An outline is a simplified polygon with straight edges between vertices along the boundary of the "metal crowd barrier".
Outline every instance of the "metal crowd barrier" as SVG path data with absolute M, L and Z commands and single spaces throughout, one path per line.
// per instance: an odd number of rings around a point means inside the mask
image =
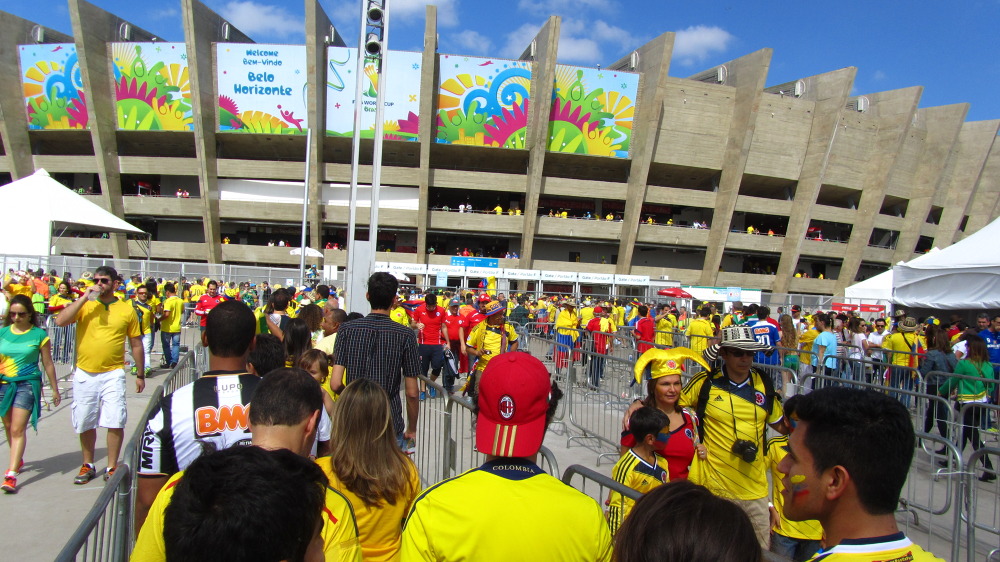
M 114 473 L 105 486 L 94 505 L 56 558 L 56 562 L 67 562 L 76 560 L 109 561 L 117 562 L 127 560 L 134 544 L 134 510 L 137 482 L 134 476 L 135 468 L 139 466 L 142 437 L 148 420 L 164 395 L 197 378 L 198 374 L 194 368 L 194 353 L 190 351 L 181 356 L 176 367 L 169 372 L 163 382 L 153 390 L 146 408 L 139 420 L 137 427 L 124 447 L 121 459 Z
M 47 319 L 44 327 L 50 338 L 51 344 L 51 351 L 53 362 L 61 364 L 75 364 L 75 345 L 76 323 L 69 325 L 71 326 L 60 327 L 55 324 L 55 315 L 50 315 Z

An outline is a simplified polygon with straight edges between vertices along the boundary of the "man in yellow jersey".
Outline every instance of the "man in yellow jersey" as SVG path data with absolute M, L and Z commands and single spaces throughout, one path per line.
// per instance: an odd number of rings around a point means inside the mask
M 471 396 L 475 396 L 476 381 L 493 357 L 509 351 L 517 351 L 519 344 L 518 335 L 515 329 L 505 321 L 504 308 L 496 301 L 490 301 L 481 308 L 480 314 L 485 315 L 485 320 L 473 327 L 465 343 L 468 355 L 475 358 L 476 363 L 465 390 Z
M 823 525 L 825 548 L 810 560 L 829 562 L 913 561 L 925 562 L 942 560 L 913 543 L 899 530 L 895 515 L 912 460 L 915 443 L 914 431 L 908 410 L 897 400 L 886 394 L 870 390 L 844 387 L 829 387 L 796 397 L 790 423 L 793 428 L 788 441 L 789 453 L 778 466 L 783 477 L 785 517 L 794 521 L 816 519 Z
M 658 315 L 655 316 L 655 343 L 667 347 L 674 347 L 673 334 L 677 322 L 676 317 L 672 312 L 668 304 L 663 304 Z
M 890 366 L 890 385 L 898 389 L 913 390 L 917 378 L 918 358 L 917 353 L 926 349 L 926 339 L 917 333 L 918 323 L 914 317 L 904 317 L 898 322 L 895 330 L 883 340 L 882 346 L 885 352 L 888 352 Z M 901 394 L 897 396 L 904 406 L 910 407 L 910 395 Z
M 162 303 L 161 332 L 161 340 L 163 355 L 160 368 L 174 368 L 179 360 L 179 354 L 181 323 L 184 305 L 183 300 L 177 296 L 175 284 L 169 281 L 164 288 L 166 297 Z
M 83 465 L 74 480 L 75 484 L 85 484 L 96 477 L 94 459 L 98 426 L 107 428 L 108 462 L 104 477 L 108 479 L 116 467 L 122 445 L 127 414 L 125 389 L 124 346 L 128 338 L 136 370 L 136 391 L 141 393 L 145 386 L 145 358 L 138 317 L 131 305 L 116 298 L 114 292 L 118 273 L 113 267 L 101 265 L 93 273 L 94 284 L 88 288 L 84 295 L 63 309 L 56 319 L 57 326 L 63 327 L 76 323 L 76 364 L 73 376 L 73 391 L 72 420 L 74 428 L 79 435 L 83 459 Z
M 496 356 L 482 374 L 477 404 L 476 448 L 487 456 L 483 465 L 429 488 L 416 499 L 404 524 L 401 555 L 403 560 L 507 562 L 515 560 L 572 560 L 609 561 L 612 554 L 610 532 L 601 509 L 595 500 L 564 484 L 538 467 L 537 458 L 547 426 L 563 394 L 541 361 L 525 353 L 507 353 Z
M 793 521 L 787 519 L 784 506 L 784 487 L 782 482 L 783 474 L 777 469 L 780 463 L 788 453 L 788 435 L 780 435 L 768 441 L 766 457 L 769 468 L 772 486 L 771 500 L 773 504 L 770 508 L 772 525 L 770 551 L 795 562 L 801 562 L 807 560 L 816 554 L 820 548 L 824 530 L 817 520 Z M 794 402 L 798 399 L 793 396 L 784 403 L 785 417 L 781 422 L 789 432 L 792 428 L 789 421 L 794 411 Z
M 710 346 L 715 335 L 714 326 L 710 320 L 711 310 L 710 306 L 704 305 L 698 311 L 698 318 L 691 321 L 685 333 L 688 339 L 688 347 L 698 353 L 701 353 Z
M 702 423 L 699 429 L 700 439 L 707 449 L 707 457 L 695 456 L 688 478 L 694 483 L 703 485 L 715 494 L 733 501 L 745 511 L 753 524 L 762 548 L 769 548 L 770 528 L 768 502 L 767 464 L 764 455 L 766 431 L 768 424 L 779 433 L 785 433 L 785 427 L 779 423 L 784 414 L 770 378 L 752 367 L 755 352 L 773 349 L 756 341 L 749 326 L 732 326 L 721 331 L 721 341 L 705 350 L 703 357 L 712 366 L 721 358 L 722 366 L 698 373 L 684 386 L 679 402 L 680 406 L 694 409 Z
M 306 373 L 298 369 L 283 368 L 271 372 L 256 387 L 254 394 L 254 407 L 248 414 L 252 447 L 271 451 L 286 450 L 302 458 L 307 457 L 315 440 L 323 401 L 319 384 Z M 323 550 L 327 560 L 356 561 L 361 559 L 355 516 L 350 502 L 339 492 L 330 488 L 323 481 L 325 493 L 325 507 L 322 531 Z M 174 496 L 180 481 L 195 469 L 196 459 L 187 470 L 176 473 L 160 490 L 139 533 L 131 558 L 137 561 L 164 561 L 167 550 L 164 538 L 164 511 Z M 247 501 L 254 497 L 255 486 L 229 489 L 247 494 Z M 243 453 L 233 453 L 232 462 L 240 463 Z M 234 447 L 223 450 L 232 451 L 249 447 Z M 282 471 L 283 481 L 291 475 Z M 274 528 L 268 528 L 264 533 L 275 532 Z M 275 523 L 266 518 L 269 524 Z

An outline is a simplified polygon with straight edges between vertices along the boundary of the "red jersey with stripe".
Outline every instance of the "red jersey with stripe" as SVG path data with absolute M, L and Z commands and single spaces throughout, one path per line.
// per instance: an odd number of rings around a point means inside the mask
M 422 323 L 424 327 L 418 332 L 418 343 L 423 344 L 440 345 L 444 343 L 441 336 L 441 328 L 445 321 L 446 313 L 442 307 L 438 306 L 432 312 L 426 308 L 418 308 L 413 315 L 415 323 Z

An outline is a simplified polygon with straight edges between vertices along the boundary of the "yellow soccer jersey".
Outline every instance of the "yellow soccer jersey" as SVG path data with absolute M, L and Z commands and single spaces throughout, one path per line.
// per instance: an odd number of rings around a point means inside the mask
M 938 557 L 931 553 L 925 551 L 900 532 L 892 535 L 863 539 L 848 539 L 829 549 L 821 551 L 807 562 L 944 562 L 944 559 Z
M 168 311 L 170 314 L 163 319 L 161 323 L 161 331 L 167 333 L 179 333 L 181 330 L 181 322 L 183 314 L 184 303 L 183 300 L 176 296 L 171 296 L 166 299 L 163 304 L 164 313 Z
M 404 526 L 402 540 L 402 560 L 474 560 L 478 562 L 509 562 L 517 560 L 574 561 L 610 561 L 612 553 L 611 536 L 601 508 L 594 500 L 546 473 L 528 460 L 515 458 L 497 458 L 458 476 L 441 482 L 425 491 L 415 501 Z
M 797 521 L 790 521 L 784 515 L 784 498 L 782 494 L 784 487 L 782 481 L 784 475 L 777 470 L 778 465 L 787 453 L 788 436 L 784 435 L 768 440 L 767 460 L 771 474 L 772 488 L 772 502 L 780 517 L 780 528 L 774 529 L 774 532 L 790 538 L 805 540 L 819 540 L 823 538 L 823 530 L 821 524 L 817 520 Z
M 579 316 L 579 325 L 584 328 L 594 317 L 594 311 L 593 307 L 590 306 L 580 309 Z
M 760 373 L 753 371 L 750 378 L 741 385 L 735 385 L 720 372 L 709 382 L 709 372 L 701 371 L 684 386 L 678 405 L 697 411 L 700 390 L 703 384 L 711 384 L 702 420 L 704 428 L 704 442 L 708 450 L 707 459 L 693 458 L 689 479 L 693 482 L 704 486 L 717 495 L 730 499 L 753 500 L 766 497 L 768 493 L 767 468 L 762 437 L 766 424 L 772 424 L 782 419 L 783 411 L 779 401 L 767 397 Z M 731 451 L 736 440 L 749 440 L 759 448 L 754 462 L 747 462 Z
M 574 311 L 563 309 L 558 312 L 555 323 L 555 327 L 560 335 L 571 336 L 574 341 L 579 337 L 579 333 L 577 329 L 580 325 L 580 321 L 579 317 Z
M 466 341 L 467 345 L 481 351 L 485 350 L 491 353 L 480 355 L 476 364 L 476 371 L 483 371 L 490 360 L 497 355 L 507 350 L 502 348 L 504 334 L 500 328 L 488 326 L 485 320 L 473 328 Z M 505 323 L 503 327 L 506 337 L 508 346 L 519 339 L 517 333 L 510 324 Z
M 673 332 L 676 320 L 672 315 L 668 314 L 667 316 L 656 322 L 655 328 L 657 332 L 655 336 L 655 344 L 662 345 L 669 347 L 673 347 Z
M 910 354 L 917 352 L 919 346 L 926 349 L 926 344 L 922 336 L 918 336 L 912 333 L 895 332 L 884 338 L 882 345 L 883 349 L 893 352 L 901 352 L 899 353 L 891 353 L 891 364 L 898 366 L 906 366 L 917 367 L 916 357 Z
M 344 496 L 329 486 L 326 491 L 326 504 L 323 511 L 323 526 L 321 533 L 324 544 L 324 557 L 326 561 L 347 562 L 362 562 L 362 556 L 357 527 L 351 505 Z M 166 560 L 165 544 L 163 538 L 164 512 L 170 501 L 176 485 L 185 472 L 181 471 L 171 476 L 155 498 L 148 515 L 140 531 L 130 557 L 131 562 L 157 562 Z
M 656 466 L 651 465 L 636 454 L 630 448 L 619 460 L 612 469 L 612 479 L 644 494 L 669 480 L 667 459 L 655 453 Z M 615 491 L 611 491 L 609 499 L 609 509 L 608 520 L 611 533 L 615 534 L 631 510 L 635 502 L 631 499 L 620 494 Z
M 700 354 L 709 346 L 711 338 L 714 338 L 714 326 L 708 319 L 699 317 L 691 322 L 687 329 L 686 334 L 689 338 L 689 348 Z
M 803 332 L 799 339 L 799 348 L 803 351 L 800 354 L 800 361 L 807 365 L 811 364 L 813 356 L 811 352 L 815 339 L 819 336 L 820 332 L 814 328 L 810 328 Z
M 98 301 L 87 301 L 77 313 L 76 332 L 77 366 L 91 373 L 107 372 L 124 366 L 124 347 L 127 337 L 137 337 L 141 335 L 139 321 L 135 311 L 130 303 L 118 300 L 108 304 Z
M 402 306 L 391 309 L 389 315 L 392 320 L 404 326 L 409 327 L 410 325 L 410 320 L 409 316 L 406 311 Z

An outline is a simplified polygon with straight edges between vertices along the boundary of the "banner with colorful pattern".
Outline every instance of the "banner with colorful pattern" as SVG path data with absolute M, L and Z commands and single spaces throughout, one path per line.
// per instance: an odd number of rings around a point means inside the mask
M 116 108 L 117 126 L 119 130 L 166 131 L 192 131 L 194 127 L 186 48 L 183 43 L 115 43 L 111 44 L 114 73 L 114 93 Z
M 628 158 L 631 146 L 631 135 L 639 84 L 639 74 L 602 69 L 557 65 L 554 95 L 549 121 L 549 151 L 557 152 Z
M 64 44 L 19 45 L 21 79 L 27 115 L 29 129 L 88 129 L 87 99 L 84 91 L 79 61 L 75 44 Z
M 436 139 L 437 143 L 524 149 L 531 81 L 531 62 L 452 55 L 440 55 L 440 76 Z
M 307 70 L 305 45 L 241 44 L 221 44 L 216 45 L 219 127 L 219 131 L 273 134 L 305 134 L 308 127 L 306 109 Z
M 383 138 L 389 140 L 416 141 L 418 137 L 422 53 L 405 51 L 390 51 L 386 58 L 386 68 L 384 74 L 389 82 L 389 91 L 384 93 L 383 125 L 384 129 Z M 354 99 L 357 83 L 357 50 L 352 48 L 328 46 L 326 75 L 327 87 L 326 128 L 329 136 L 352 137 L 354 128 Z M 361 138 L 374 138 L 374 122 L 376 97 L 380 80 L 374 61 L 367 61 L 364 68 L 362 101 L 363 105 Z

